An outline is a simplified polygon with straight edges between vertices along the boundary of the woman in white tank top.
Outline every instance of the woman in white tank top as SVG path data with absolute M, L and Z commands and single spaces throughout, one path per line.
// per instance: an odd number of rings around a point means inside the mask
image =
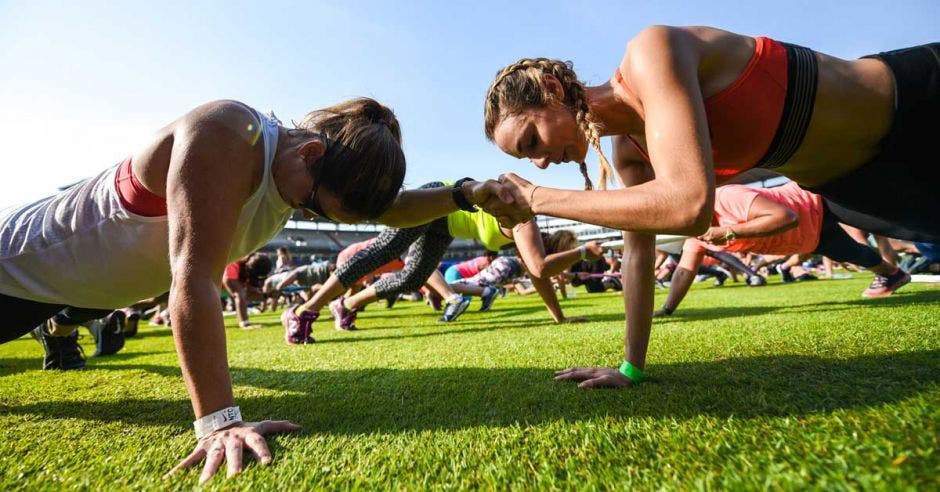
M 218 287 L 224 265 L 268 243 L 297 209 L 343 222 L 374 220 L 401 228 L 421 224 L 457 210 L 453 195 L 460 192 L 472 203 L 498 208 L 513 200 L 506 190 L 494 181 L 465 183 L 460 190 L 443 189 L 400 192 L 405 171 L 399 125 L 391 110 L 365 97 L 311 112 L 292 130 L 236 101 L 215 101 L 196 108 L 159 131 L 150 143 L 129 159 L 56 195 L 33 203 L 0 211 L 0 309 L 14 318 L 0 329 L 0 343 L 15 339 L 41 324 L 43 334 L 68 332 L 72 326 L 55 326 L 65 320 L 71 325 L 82 321 L 64 313 L 87 312 L 99 317 L 102 309 L 114 309 L 170 290 L 170 312 L 181 369 L 192 401 L 199 440 L 195 450 L 172 471 L 206 460 L 201 482 L 215 474 L 227 452 L 246 447 L 265 463 L 271 459 L 262 435 L 300 428 L 287 421 L 242 422 L 234 402 L 226 356 Z M 240 472 L 241 463 L 229 463 L 230 472 Z

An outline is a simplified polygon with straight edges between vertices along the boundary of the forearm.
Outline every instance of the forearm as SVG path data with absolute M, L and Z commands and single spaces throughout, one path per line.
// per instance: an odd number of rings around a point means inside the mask
M 561 323 L 564 319 L 563 312 L 552 285 L 550 278 L 546 277 L 539 278 L 533 276 L 531 279 L 533 286 L 538 293 L 553 319 L 557 323 Z
M 212 281 L 183 280 L 175 281 L 171 291 L 170 306 L 174 340 L 182 372 L 192 403 L 196 419 L 234 404 L 227 357 L 225 333 L 221 313 L 218 307 L 218 291 Z
M 679 265 L 673 273 L 669 291 L 664 305 L 670 312 L 676 310 L 688 292 L 695 278 L 695 272 L 689 270 Z
M 709 222 L 713 203 L 710 192 L 701 196 L 677 193 L 655 181 L 651 181 L 622 189 L 607 191 L 580 191 L 538 187 L 532 195 L 531 209 L 533 213 L 571 219 L 622 230 L 650 233 L 666 233 L 686 235 L 698 235 L 706 230 Z
M 559 274 L 565 271 L 573 264 L 581 259 L 581 252 L 579 248 L 576 248 L 565 251 L 546 255 L 539 265 L 534 265 L 531 269 L 526 265 L 533 277 L 545 278 L 549 278 Z
M 407 228 L 426 224 L 440 217 L 445 216 L 458 210 L 452 196 L 452 187 L 446 186 L 444 187 L 406 190 L 399 193 L 390 209 L 385 212 L 377 221 L 388 226 L 399 228 Z
M 766 237 L 776 235 L 791 229 L 797 226 L 799 222 L 787 221 L 777 216 L 762 216 L 745 222 L 727 227 L 733 231 L 736 236 L 741 238 L 762 237 Z
M 624 254 L 622 262 L 622 278 L 626 316 L 626 336 L 625 359 L 638 368 L 644 368 L 652 323 L 654 288 L 653 268 L 655 236 L 637 233 L 624 233 Z

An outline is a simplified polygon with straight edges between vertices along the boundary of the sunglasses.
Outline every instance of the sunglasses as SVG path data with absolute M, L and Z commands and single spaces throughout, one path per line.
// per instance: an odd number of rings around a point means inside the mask
M 316 180 L 310 194 L 302 203 L 302 207 L 306 210 L 330 222 L 336 222 L 335 220 L 328 216 L 320 203 L 318 198 L 319 180 Z
M 336 223 L 337 221 L 328 216 L 320 203 L 318 196 L 318 192 L 320 181 L 320 172 L 322 168 L 319 165 L 314 168 L 311 164 L 310 172 L 314 180 L 314 184 L 308 197 L 302 202 L 301 206 L 306 210 L 330 222 Z M 324 135 L 320 134 L 319 137 L 323 140 L 324 144 L 329 145 L 329 141 Z

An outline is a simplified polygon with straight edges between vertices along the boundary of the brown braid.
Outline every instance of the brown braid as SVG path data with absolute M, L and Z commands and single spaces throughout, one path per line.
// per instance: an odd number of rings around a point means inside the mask
M 601 189 L 605 189 L 613 174 L 611 167 L 600 145 L 600 128 L 590 111 L 583 82 L 579 81 L 570 62 L 566 62 L 544 58 L 522 59 L 498 72 L 488 91 L 485 102 L 484 128 L 487 138 L 492 141 L 496 125 L 503 118 L 530 107 L 543 107 L 549 103 L 552 97 L 542 82 L 542 74 L 549 73 L 556 77 L 561 83 L 565 94 L 564 104 L 573 111 L 576 120 L 586 139 L 598 154 L 600 170 Z M 580 163 L 581 172 L 585 179 L 585 189 L 594 189 L 584 163 Z

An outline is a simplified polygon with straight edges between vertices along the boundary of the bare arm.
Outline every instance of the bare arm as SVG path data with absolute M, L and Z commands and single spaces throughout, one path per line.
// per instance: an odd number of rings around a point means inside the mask
M 245 124 L 232 124 L 253 116 L 245 107 L 229 102 L 207 104 L 195 110 L 176 123 L 167 179 L 167 195 L 170 265 L 173 278 L 169 303 L 174 326 L 173 334 L 181 368 L 196 418 L 235 405 L 227 361 L 224 326 L 218 303 L 218 281 L 221 277 L 242 205 L 252 191 L 260 165 L 259 150 L 232 128 L 244 128 Z M 261 436 L 268 431 L 297 428 L 291 425 L 282 427 L 285 423 L 263 423 L 256 426 L 245 424 L 236 430 L 232 427 L 214 433 L 199 442 L 194 452 L 169 473 L 207 459 L 201 481 L 208 480 L 216 472 L 225 455 L 229 458 L 229 476 L 241 471 L 241 447 L 246 444 L 262 462 L 270 461 L 270 454 Z
M 527 204 L 533 213 L 572 219 L 628 231 L 696 235 L 706 231 L 711 218 L 715 183 L 708 129 L 701 89 L 698 80 L 698 49 L 688 33 L 681 29 L 656 27 L 647 29 L 631 41 L 620 70 L 642 103 L 645 114 L 645 139 L 655 176 L 651 179 L 620 190 L 606 191 L 576 191 L 537 187 L 514 175 L 506 175 L 515 186 L 513 194 L 518 202 Z
M 624 359 L 640 369 L 644 368 L 652 323 L 654 288 L 654 274 L 653 265 L 655 253 L 655 235 L 636 232 L 624 232 L 624 247 L 622 261 L 622 278 L 626 323 Z M 638 159 L 639 155 L 620 138 L 614 140 L 614 165 L 620 179 L 627 187 L 648 181 L 653 178 L 650 167 Z M 556 373 L 556 379 L 565 379 L 579 381 L 582 388 L 604 387 L 628 387 L 633 383 L 616 369 L 604 368 L 572 368 Z
M 292 269 L 290 273 L 281 280 L 274 288 L 279 291 L 290 285 L 295 281 L 297 277 L 297 273 L 296 269 Z
M 398 228 L 407 228 L 425 224 L 459 210 L 452 197 L 452 187 L 447 187 L 407 190 L 400 192 L 391 207 L 378 219 L 379 223 Z M 513 204 L 512 194 L 496 181 L 487 180 L 480 182 L 472 181 L 464 182 L 461 189 L 466 199 L 471 203 L 476 205 L 491 204 Z
M 553 286 L 550 277 L 539 277 L 531 276 L 532 285 L 538 293 L 553 319 L 557 323 L 561 323 L 565 321 L 564 315 Z

